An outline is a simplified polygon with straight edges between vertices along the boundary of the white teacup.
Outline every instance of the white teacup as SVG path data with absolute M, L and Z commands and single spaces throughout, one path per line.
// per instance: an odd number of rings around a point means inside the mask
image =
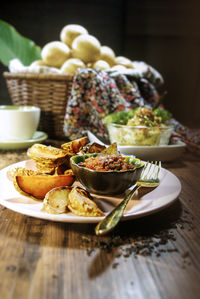
M 11 141 L 11 140 L 15 141 L 19 140 L 20 141 L 31 139 L 36 131 L 39 124 L 40 116 L 40 109 L 39 107 L 31 106 L 21 106 L 7 105 L 4 105 L 0 106 L 0 140 L 4 140 L 4 141 L 8 140 Z

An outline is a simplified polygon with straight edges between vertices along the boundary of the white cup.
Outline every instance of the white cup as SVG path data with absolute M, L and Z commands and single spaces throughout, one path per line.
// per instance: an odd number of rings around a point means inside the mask
M 40 116 L 40 109 L 39 107 L 31 106 L 21 106 L 7 105 L 4 105 L 0 106 L 0 140 L 4 140 L 4 141 L 8 140 L 11 141 L 11 140 L 15 141 L 19 140 L 20 141 L 31 139 L 36 131 L 39 124 Z

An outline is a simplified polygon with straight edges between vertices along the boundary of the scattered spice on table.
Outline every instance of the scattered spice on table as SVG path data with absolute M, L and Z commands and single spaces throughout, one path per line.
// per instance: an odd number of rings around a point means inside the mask
M 112 266 L 113 269 L 116 269 L 119 265 L 120 258 L 124 258 L 127 259 L 132 257 L 137 258 L 140 256 L 146 257 L 147 256 L 153 256 L 156 258 L 160 258 L 163 254 L 168 253 L 174 253 L 179 254 L 182 260 L 182 268 L 185 268 L 186 265 L 190 265 L 190 257 L 189 252 L 184 251 L 180 252 L 175 246 L 176 236 L 176 229 L 180 229 L 182 230 L 186 229 L 190 230 L 194 228 L 191 220 L 189 218 L 190 216 L 188 211 L 184 208 L 183 214 L 180 218 L 170 224 L 170 228 L 162 229 L 151 233 L 146 234 L 139 232 L 132 232 L 131 235 L 123 235 L 118 233 L 117 230 L 111 234 L 106 236 L 100 237 L 94 242 L 93 237 L 82 236 L 82 241 L 85 248 L 89 257 L 96 253 L 94 252 L 97 250 L 103 251 L 111 255 L 114 249 L 118 249 L 114 253 L 114 258 Z

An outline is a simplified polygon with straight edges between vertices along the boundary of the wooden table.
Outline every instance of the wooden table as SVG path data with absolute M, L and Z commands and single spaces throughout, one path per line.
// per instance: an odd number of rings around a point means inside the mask
M 200 298 L 200 175 L 200 158 L 189 153 L 185 153 L 179 161 L 163 164 L 163 166 L 175 174 L 180 180 L 182 184 L 182 191 L 177 201 L 168 208 L 156 214 L 135 220 L 121 222 L 112 234 L 100 237 L 95 236 L 94 231 L 95 224 L 76 224 L 51 222 L 29 217 L 19 214 L 0 206 L 0 298 L 7 299 L 38 299 L 42 298 L 49 299 L 58 299 L 62 298 L 71 299 L 102 299 L 145 298 L 193 299 Z M 25 151 L 12 152 L 0 151 L 0 168 L 21 160 L 27 159 Z

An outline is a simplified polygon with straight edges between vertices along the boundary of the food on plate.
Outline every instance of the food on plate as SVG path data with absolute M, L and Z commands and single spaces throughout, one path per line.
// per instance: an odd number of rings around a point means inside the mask
M 22 195 L 35 199 L 44 200 L 43 210 L 49 213 L 63 213 L 68 209 L 65 204 L 69 203 L 69 209 L 73 210 L 77 215 L 92 216 L 98 216 L 102 215 L 94 203 L 90 201 L 93 199 L 84 190 L 79 188 L 77 192 L 70 186 L 74 183 L 76 177 L 70 167 L 69 159 L 84 149 L 85 150 L 90 148 L 94 150 L 103 151 L 106 147 L 95 144 L 87 144 L 87 137 L 83 137 L 78 139 L 62 144 L 60 149 L 52 146 L 48 146 L 41 144 L 35 144 L 28 149 L 27 154 L 34 161 L 35 169 L 30 169 L 19 167 L 8 171 L 8 176 L 13 182 L 15 189 Z M 73 190 L 72 194 L 76 194 L 76 196 L 71 196 L 67 203 L 68 196 L 67 193 L 71 192 Z
M 106 146 L 99 144 L 95 142 L 94 143 L 90 143 L 85 145 L 82 149 L 83 150 L 79 151 L 81 154 L 92 153 L 99 153 L 106 149 Z
M 115 64 L 117 65 L 121 65 L 127 68 L 133 68 L 133 62 L 129 59 L 123 56 L 119 56 L 115 58 Z
M 124 156 L 119 153 L 117 147 L 117 143 L 113 143 L 99 153 L 95 153 L 92 155 L 85 155 L 84 160 L 79 162 L 78 165 L 92 170 L 99 171 L 123 171 L 132 170 L 139 166 L 141 164 L 140 160 L 134 157 L 130 156 Z
M 44 145 L 42 144 L 34 144 L 33 146 L 28 149 L 27 154 L 31 159 L 35 161 L 37 169 L 42 173 L 51 174 L 55 172 L 56 168 L 60 166 L 61 165 L 65 166 L 65 169 L 69 168 L 69 153 L 66 151 L 62 149 Z
M 87 141 L 87 137 L 81 137 L 83 138 L 76 139 L 69 142 L 65 143 L 61 145 L 62 150 L 68 151 L 66 152 L 71 155 L 75 155 L 77 153 L 86 145 Z
M 117 154 L 115 155 L 119 154 L 117 146 L 117 143 L 115 142 L 113 143 L 104 149 L 100 154 L 102 155 L 106 155 Z
M 92 62 L 98 60 L 100 56 L 100 47 L 101 47 L 100 43 L 97 38 L 91 35 L 87 34 L 82 34 L 84 35 L 79 35 L 79 36 L 75 38 L 72 44 L 72 55 L 74 58 L 78 58 L 82 60 L 85 63 Z
M 75 180 L 75 176 L 72 171 L 70 167 L 70 157 L 76 154 L 83 148 L 87 141 L 87 137 L 83 137 L 69 142 L 61 145 L 64 148 L 57 148 L 52 146 L 48 146 L 41 144 L 34 144 L 28 149 L 27 154 L 35 163 L 35 170 L 23 168 L 19 167 L 10 171 L 9 171 L 8 175 L 13 181 L 15 187 L 17 191 L 26 196 L 38 199 L 43 199 L 46 193 L 53 188 L 63 186 L 68 186 L 72 185 Z
M 43 211 L 53 214 L 57 214 L 64 213 L 70 210 L 74 214 L 79 216 L 90 217 L 99 217 L 105 215 L 98 207 L 91 196 L 87 191 L 82 188 L 78 187 L 59 187 L 51 190 L 47 193 L 44 199 L 43 204 Z
M 110 66 L 105 60 L 99 60 L 95 62 L 92 66 L 93 69 L 107 70 L 111 67 Z
M 104 214 L 98 207 L 89 193 L 90 192 L 88 192 L 82 188 L 78 187 L 74 188 L 73 187 L 70 193 L 69 192 L 68 201 L 68 206 L 69 210 L 75 214 L 75 215 L 89 217 L 99 217 L 104 216 Z
M 37 199 L 44 199 L 45 196 L 47 192 L 56 187 L 67 186 L 68 186 L 72 185 L 75 180 L 75 176 L 71 170 L 71 173 L 68 172 L 68 174 L 62 175 L 46 175 L 42 174 L 30 175 L 16 175 L 13 182 L 15 187 L 17 191 L 23 195 Z
M 36 162 L 41 160 L 42 159 L 44 161 L 50 161 L 54 163 L 62 163 L 65 158 L 67 154 L 66 152 L 59 148 L 54 147 L 52 146 L 48 146 L 41 144 L 35 144 L 29 148 L 27 153 L 30 158 L 36 161 Z
M 166 110 L 155 109 L 155 110 L 148 109 L 144 107 L 140 107 L 129 111 L 123 111 L 115 113 L 109 115 L 104 118 L 104 123 L 107 127 L 109 136 L 111 142 L 116 142 L 120 145 L 127 145 L 142 146 L 165 145 L 169 143 L 169 140 L 172 133 L 173 129 L 169 122 L 172 116 L 171 113 Z
M 73 40 L 78 36 L 82 34 L 88 34 L 88 31 L 83 26 L 75 24 L 71 24 L 64 26 L 60 33 L 60 40 L 64 43 L 71 47 L 72 45 Z
M 72 166 L 74 162 L 78 167 L 96 171 L 100 173 L 110 172 L 113 173 L 126 173 L 125 178 L 121 177 L 113 178 L 108 179 L 109 183 L 109 188 L 115 193 L 121 193 L 121 184 L 122 186 L 122 192 L 137 180 L 140 174 L 136 169 L 142 169 L 143 165 L 140 160 L 130 156 L 123 156 L 119 154 L 116 142 L 107 147 L 96 143 L 91 144 L 87 144 L 87 138 L 83 137 L 76 140 L 71 141 L 61 145 L 61 148 L 58 148 L 41 144 L 35 144 L 29 148 L 27 152 L 29 156 L 35 163 L 36 170 L 19 167 L 9 172 L 9 174 L 13 180 L 14 186 L 19 193 L 27 197 L 39 200 L 43 200 L 43 211 L 54 214 L 60 214 L 69 211 L 79 216 L 90 217 L 102 217 L 104 214 L 94 201 L 88 190 L 86 190 L 78 186 L 71 186 L 77 177 L 73 167 L 65 169 L 66 159 L 77 158 L 68 165 Z M 47 168 L 47 171 L 50 167 L 54 168 L 54 172 L 50 174 L 43 171 Z M 120 189 L 114 189 L 112 183 L 120 185 Z M 98 182 L 100 185 L 105 184 L 104 180 L 99 179 Z M 90 153 L 82 155 L 82 151 L 94 152 Z M 104 194 L 108 190 L 103 190 Z M 131 176 L 127 174 L 129 172 Z M 84 178 L 87 180 L 87 176 Z
M 77 70 L 77 69 L 81 68 L 85 68 L 86 67 L 83 61 L 77 58 L 70 58 L 66 61 L 65 61 L 61 68 L 61 73 L 66 74 L 72 75 L 76 74 Z
M 126 157 L 118 154 L 116 155 L 99 155 L 93 156 L 86 158 L 84 162 L 80 162 L 79 165 L 96 171 L 126 171 L 131 169 L 135 169 L 135 166 L 133 162 L 135 160 L 132 160 L 132 162 Z
M 25 168 L 21 167 L 17 167 L 17 168 L 12 169 L 8 171 L 8 175 L 9 179 L 13 180 L 17 175 L 20 176 L 27 175 L 25 176 L 33 175 L 31 176 L 36 175 L 40 174 L 40 172 L 38 172 L 38 171 Z
M 96 144 L 87 144 L 87 137 L 83 137 L 63 144 L 58 148 L 41 144 L 35 144 L 28 149 L 27 154 L 35 163 L 36 168 L 35 170 L 19 167 L 9 171 L 8 174 L 9 178 L 13 180 L 14 188 L 21 194 L 28 197 L 39 200 L 43 200 L 43 211 L 54 214 L 64 213 L 70 211 L 79 216 L 92 217 L 99 217 L 104 215 L 102 211 L 97 206 L 88 192 L 82 188 L 78 187 L 71 187 L 76 178 L 70 166 L 69 159 L 84 149 L 85 151 L 91 149 L 93 150 L 104 151 L 106 147 Z
M 65 158 L 66 156 L 66 152 L 59 148 L 58 148 L 51 146 L 47 146 L 42 144 L 38 144 L 36 143 L 28 149 L 28 153 L 27 151 L 29 157 L 37 162 L 37 161 L 42 159 L 46 161 L 53 161 L 54 163 L 59 162 Z
M 71 141 L 67 143 L 61 145 L 61 148 L 57 148 L 52 146 L 48 146 L 41 144 L 35 144 L 28 149 L 27 154 L 34 162 L 35 160 L 37 170 L 42 174 L 65 174 L 65 173 L 70 167 L 69 161 L 70 157 L 74 155 L 80 151 L 83 148 L 87 141 L 87 137 L 82 137 L 82 138 Z
M 105 150 L 100 153 L 77 155 L 70 158 L 71 166 L 72 170 L 76 177 L 85 188 L 88 192 L 105 195 L 121 194 L 125 192 L 130 186 L 134 185 L 139 178 L 144 165 L 141 161 L 133 156 L 126 156 L 120 155 L 116 149 L 116 144 L 111 145 Z
M 68 208 L 67 206 L 68 204 L 68 198 L 69 194 L 71 191 L 72 187 L 66 186 L 62 187 L 58 187 L 54 188 L 48 192 L 46 194 L 43 202 L 43 206 L 42 210 L 48 213 L 55 214 L 59 214 L 67 212 Z
M 101 46 L 100 51 L 100 59 L 105 61 L 111 66 L 113 66 L 115 63 L 115 54 L 114 52 L 110 47 L 106 46 Z
M 71 53 L 71 51 L 69 47 L 65 44 L 59 41 L 54 41 L 47 43 L 43 48 L 41 52 L 42 60 L 49 66 L 60 68 L 66 60 L 70 57 Z

